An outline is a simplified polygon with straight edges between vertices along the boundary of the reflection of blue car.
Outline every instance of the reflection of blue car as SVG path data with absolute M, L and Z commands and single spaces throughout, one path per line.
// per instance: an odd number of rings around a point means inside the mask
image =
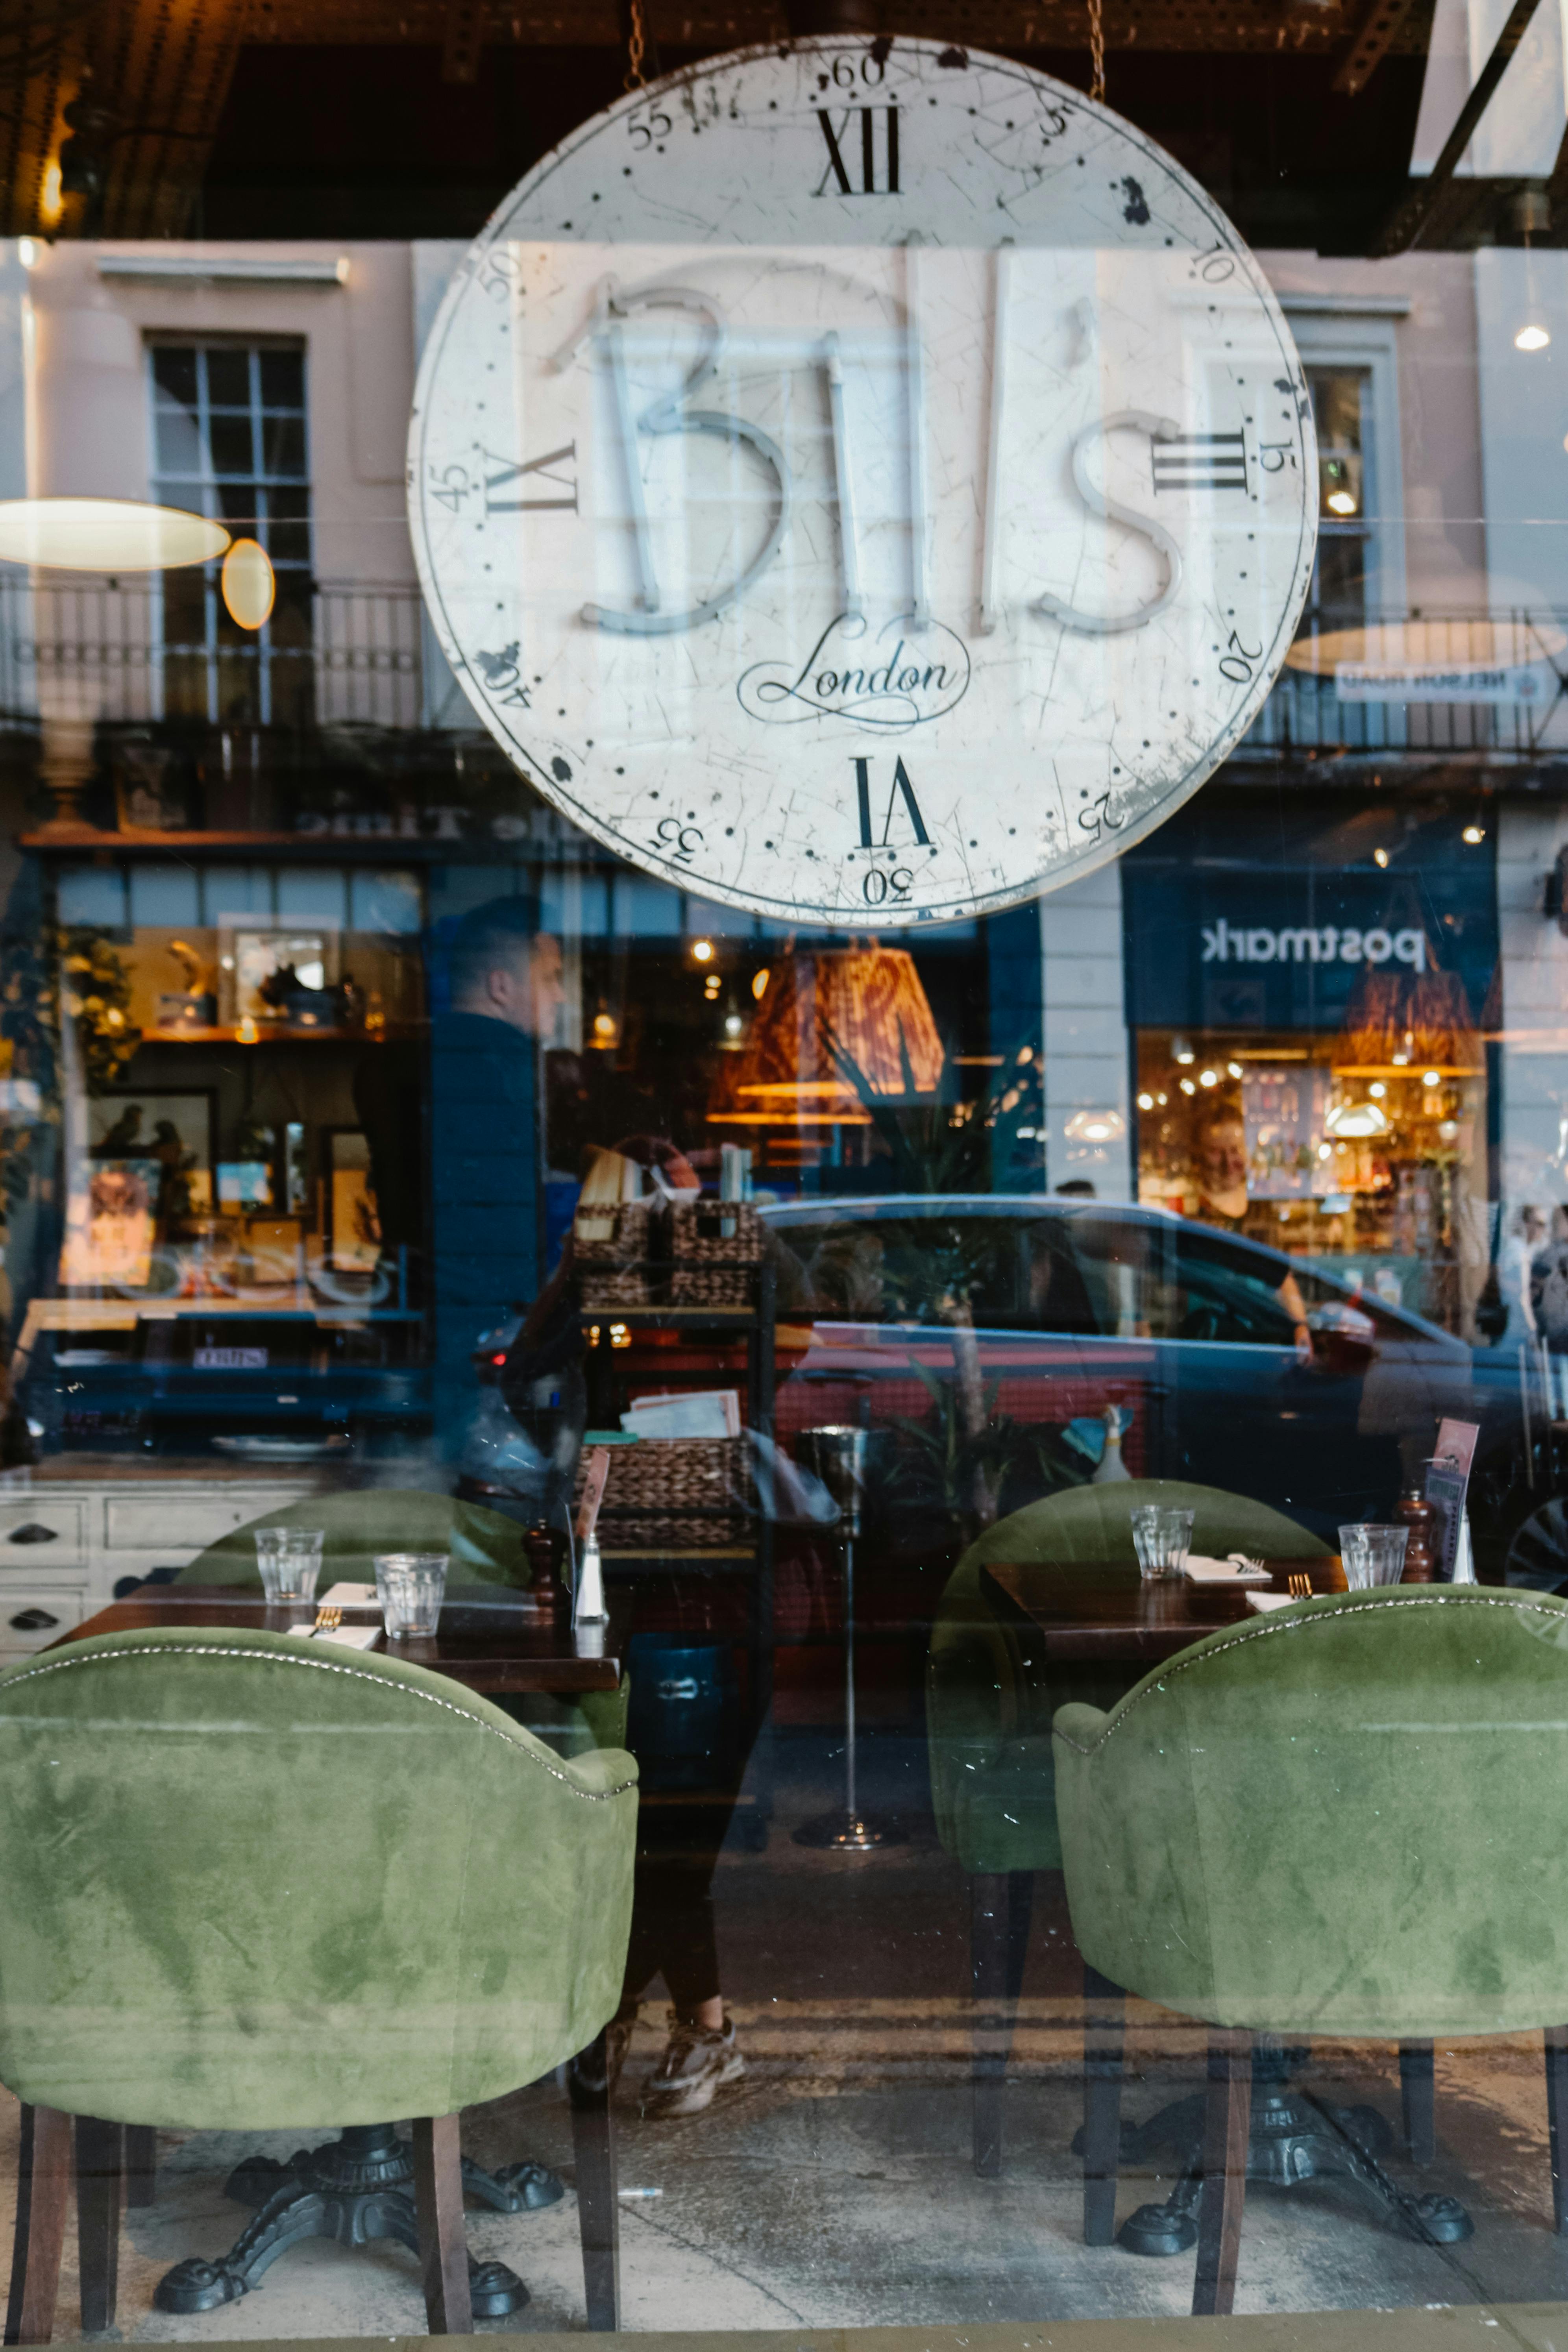
M 1265 1500 L 1330 1538 L 1342 1521 L 1385 1513 L 1433 1449 L 1441 1416 L 1483 1422 L 1474 1501 L 1500 1500 L 1523 1475 L 1527 1445 L 1519 1361 L 1492 1358 L 1407 1312 L 1352 1291 L 1315 1268 L 1237 1236 L 1136 1204 L 1036 1196 L 910 1196 L 771 1205 L 762 1213 L 780 1248 L 779 1320 L 805 1346 L 788 1355 L 790 1383 L 827 1383 L 780 1400 L 782 1428 L 856 1412 L 858 1390 L 873 1419 L 909 1419 L 911 1396 L 942 1410 L 941 1387 L 968 1383 L 968 1409 L 1026 1432 L 1041 1423 L 1061 1431 L 1114 1402 L 1131 1414 L 1125 1456 L 1134 1474 L 1190 1479 Z M 1310 1352 L 1297 1333 L 1298 1301 L 1305 1305 Z

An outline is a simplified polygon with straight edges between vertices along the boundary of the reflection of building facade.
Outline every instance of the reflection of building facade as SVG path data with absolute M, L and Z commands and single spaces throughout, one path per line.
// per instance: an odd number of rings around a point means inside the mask
M 37 778 L 47 893 L 66 936 L 107 945 L 118 976 L 89 1054 L 91 1099 L 176 1119 L 180 1192 L 153 1188 L 148 1282 L 174 1295 L 309 1307 L 323 1282 L 403 1322 L 367 1350 L 372 1370 L 409 1361 L 426 1249 L 442 1257 L 437 1352 L 456 1366 L 556 1245 L 591 1149 L 643 1127 L 670 1132 L 705 1174 L 737 1143 L 764 1191 L 868 1193 L 902 1187 L 889 1113 L 926 1118 L 948 1189 L 1026 1191 L 1085 1181 L 1230 1223 L 1463 1328 L 1486 1276 L 1500 1198 L 1547 1197 L 1562 1169 L 1559 1055 L 1515 1017 L 1543 970 L 1539 893 L 1560 838 L 1550 801 L 1568 583 L 1537 579 L 1515 524 L 1537 367 L 1502 331 L 1524 294 L 1511 255 L 1408 257 L 1396 265 L 1271 257 L 1318 417 L 1321 535 L 1311 599 L 1292 661 L 1244 746 L 1197 802 L 1122 862 L 1025 910 L 937 930 L 915 942 L 886 1069 L 773 1037 L 767 1071 L 750 1066 L 804 969 L 787 935 L 623 870 L 534 801 L 476 725 L 421 616 L 402 506 L 403 441 L 416 347 L 457 255 L 452 247 L 12 248 L 0 297 L 14 370 L 0 416 L 0 466 L 13 488 L 159 499 L 214 516 L 268 547 L 279 593 L 262 630 L 235 626 L 209 569 L 121 581 L 14 572 L 0 584 L 0 686 L 15 774 Z M 413 1160 L 426 1151 L 417 1058 L 444 986 L 441 943 L 472 905 L 534 888 L 564 944 L 565 1000 L 545 1057 L 542 1137 L 521 1238 L 465 1286 L 419 1179 L 382 1236 L 359 1102 L 364 1057 L 413 1057 L 400 1087 Z M 14 1212 L 11 1280 L 62 1329 L 87 1328 L 58 1288 L 62 1234 L 38 1187 Z M 65 1117 L 68 1291 L 86 1287 L 102 1147 L 84 1102 Z M 386 1410 L 412 1409 L 401 1371 Z

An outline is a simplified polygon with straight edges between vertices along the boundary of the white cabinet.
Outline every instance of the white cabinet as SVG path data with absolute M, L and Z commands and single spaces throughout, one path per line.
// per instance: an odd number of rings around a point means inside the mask
M 317 1480 L 212 1478 L 40 1480 L 12 1473 L 0 1489 L 0 1665 L 48 1645 L 60 1633 L 110 1603 L 115 1583 L 127 1577 L 143 1578 L 156 1568 L 186 1568 L 208 1545 L 260 1517 L 321 1490 Z

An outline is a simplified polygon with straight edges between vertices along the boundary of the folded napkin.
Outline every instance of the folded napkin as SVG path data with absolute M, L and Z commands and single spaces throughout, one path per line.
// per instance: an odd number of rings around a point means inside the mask
M 302 1624 L 289 1629 L 294 1637 L 331 1643 L 365 1652 L 380 1638 L 383 1630 L 381 1622 L 371 1625 L 341 1625 L 335 1629 L 315 1632 L 310 1624 Z
M 1260 1613 L 1296 1605 L 1294 1597 L 1289 1594 L 1270 1591 L 1248 1591 L 1245 1596 L 1248 1608 Z
M 378 1598 L 374 1583 L 341 1581 L 333 1584 L 326 1593 L 319 1597 L 318 1605 L 333 1605 L 345 1608 L 378 1607 Z
M 1238 1568 L 1237 1557 L 1222 1559 L 1190 1553 L 1184 1564 L 1184 1574 L 1190 1580 L 1202 1585 L 1216 1584 L 1234 1588 L 1246 1585 L 1266 1585 L 1272 1581 L 1271 1573 L 1267 1568 Z

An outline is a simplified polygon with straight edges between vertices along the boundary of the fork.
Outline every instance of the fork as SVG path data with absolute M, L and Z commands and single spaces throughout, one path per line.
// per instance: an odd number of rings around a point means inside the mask
M 315 1621 L 311 1630 L 312 1635 L 333 1632 L 341 1626 L 342 1620 L 342 1606 L 323 1604 L 318 1608 Z
M 1288 1575 L 1287 1585 L 1289 1596 L 1293 1600 L 1302 1600 L 1312 1597 L 1313 1589 L 1310 1576 L 1304 1572 L 1292 1572 Z

